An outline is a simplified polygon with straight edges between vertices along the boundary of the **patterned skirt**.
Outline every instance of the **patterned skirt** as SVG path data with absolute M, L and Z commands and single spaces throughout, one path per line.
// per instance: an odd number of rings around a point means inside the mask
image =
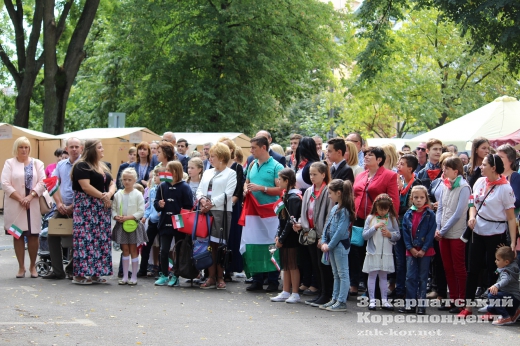
M 106 208 L 100 199 L 92 197 L 82 192 L 75 191 L 74 196 L 73 223 L 73 267 L 75 276 L 109 276 L 113 274 L 112 268 L 111 245 L 111 208 Z

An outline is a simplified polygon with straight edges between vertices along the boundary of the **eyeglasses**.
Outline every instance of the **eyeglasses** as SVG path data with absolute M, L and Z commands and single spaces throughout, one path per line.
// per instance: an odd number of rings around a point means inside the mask
M 426 151 L 426 148 L 418 147 L 415 149 L 418 151 Z

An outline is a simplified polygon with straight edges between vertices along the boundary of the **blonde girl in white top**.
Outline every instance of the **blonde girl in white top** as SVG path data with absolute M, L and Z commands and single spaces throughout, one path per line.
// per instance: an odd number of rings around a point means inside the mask
M 137 285 L 137 274 L 139 267 L 139 261 L 137 245 L 148 241 L 144 226 L 140 221 L 144 214 L 145 205 L 143 195 L 133 187 L 137 180 L 137 174 L 134 168 L 127 168 L 122 171 L 121 180 L 124 189 L 116 192 L 112 205 L 112 222 L 113 228 L 112 235 L 112 239 L 121 245 L 122 252 L 123 278 L 119 282 L 120 285 Z M 129 281 L 128 275 L 128 271 L 130 263 L 130 257 L 132 262 L 132 277 Z

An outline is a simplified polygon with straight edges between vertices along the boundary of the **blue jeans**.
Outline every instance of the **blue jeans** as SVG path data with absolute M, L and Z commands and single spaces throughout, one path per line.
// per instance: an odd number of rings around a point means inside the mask
M 406 293 L 405 283 L 406 281 L 406 274 L 407 270 L 406 269 L 407 265 L 406 256 L 406 248 L 402 236 L 396 243 L 393 247 L 394 249 L 394 253 L 396 261 L 395 278 L 396 276 L 395 293 L 399 296 L 404 296 Z
M 510 294 L 500 291 L 495 295 L 488 293 L 489 304 L 487 309 L 489 313 L 496 315 L 500 315 L 504 318 L 512 317 L 520 305 L 520 301 Z
M 265 274 L 267 275 L 268 283 L 271 284 L 279 284 L 278 277 L 279 279 L 279 272 L 277 271 L 273 271 L 271 272 L 263 273 L 259 273 L 252 275 L 253 281 L 258 283 L 263 284 L 264 280 Z
M 430 262 L 431 262 L 431 256 L 425 256 L 421 258 L 416 258 L 412 256 L 407 256 L 406 259 L 407 264 L 406 283 L 406 304 L 408 308 L 411 302 L 417 299 L 426 300 L 426 290 L 428 278 Z
M 344 244 L 339 243 L 333 250 L 329 251 L 330 255 L 330 261 L 334 278 L 332 298 L 334 300 L 344 303 L 346 302 L 350 284 L 348 254 L 349 256 L 350 248 L 347 251 L 343 245 Z

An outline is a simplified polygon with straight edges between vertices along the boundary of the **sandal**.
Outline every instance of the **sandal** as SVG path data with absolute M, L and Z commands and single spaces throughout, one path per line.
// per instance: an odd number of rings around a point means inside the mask
M 225 290 L 226 288 L 226 284 L 224 280 L 222 279 L 224 278 L 218 278 L 223 280 L 222 281 L 217 283 L 216 288 L 218 290 Z
M 90 279 L 83 277 L 74 277 L 72 281 L 73 284 L 84 285 L 91 285 L 92 283 L 91 279 Z
M 127 285 L 128 283 L 128 281 L 120 280 L 118 282 L 119 285 Z
M 200 285 L 200 288 L 203 289 L 212 289 L 216 288 L 215 279 L 211 278 L 208 278 L 204 283 Z M 212 282 L 212 283 L 209 282 L 213 281 Z
M 94 284 L 108 284 L 108 282 L 105 278 L 99 277 L 93 277 L 95 276 L 91 277 L 91 282 Z
M 137 281 L 128 281 L 128 285 L 133 286 L 133 285 L 137 285 Z

